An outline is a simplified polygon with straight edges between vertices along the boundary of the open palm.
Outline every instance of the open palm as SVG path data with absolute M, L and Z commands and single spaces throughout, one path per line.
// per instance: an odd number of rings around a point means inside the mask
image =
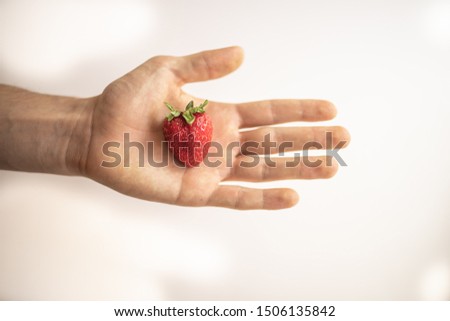
M 204 100 L 189 95 L 180 88 L 186 83 L 214 79 L 230 73 L 242 63 L 243 53 L 238 46 L 181 57 L 160 56 L 153 58 L 108 86 L 97 99 L 93 109 L 89 147 L 85 170 L 87 176 L 122 193 L 147 200 L 187 206 L 220 206 L 239 209 L 278 209 L 292 206 L 299 200 L 296 192 L 287 188 L 259 189 L 219 184 L 224 181 L 251 181 L 255 182 L 285 179 L 316 178 L 327 178 L 333 176 L 337 168 L 336 164 L 328 165 L 324 162 L 319 166 L 309 167 L 302 162 L 295 166 L 285 166 L 292 158 L 285 157 L 272 158 L 276 165 L 270 166 L 262 161 L 253 167 L 242 166 L 242 161 L 251 157 L 234 147 L 230 153 L 217 156 L 213 159 L 220 162 L 221 166 L 209 166 L 205 164 L 192 168 L 181 167 L 171 160 L 165 167 L 152 166 L 148 161 L 149 155 L 155 160 L 162 159 L 165 150 L 162 123 L 168 112 L 163 103 L 167 101 L 180 109 L 192 99 L 198 105 Z M 206 110 L 213 123 L 213 141 L 221 145 L 224 150 L 233 142 L 243 143 L 251 141 L 262 142 L 266 134 L 270 134 L 271 140 L 278 144 L 288 141 L 293 143 L 286 151 L 302 149 L 306 142 L 317 142 L 325 146 L 325 132 L 333 132 L 333 141 L 349 141 L 349 134 L 341 127 L 268 127 L 273 124 L 295 121 L 319 121 L 334 118 L 336 111 L 331 103 L 319 100 L 275 100 L 238 104 L 210 102 Z M 109 142 L 118 142 L 121 146 L 113 150 L 122 157 L 119 166 L 106 167 L 101 164 L 109 158 L 104 154 L 104 145 Z M 139 142 L 143 147 L 144 154 L 134 145 L 129 149 L 130 154 L 124 153 L 124 134 L 133 142 Z M 251 151 L 263 154 L 264 150 L 258 147 Z M 239 129 L 258 127 L 244 132 Z M 276 146 L 271 152 L 279 152 Z M 143 165 L 142 157 L 146 158 Z

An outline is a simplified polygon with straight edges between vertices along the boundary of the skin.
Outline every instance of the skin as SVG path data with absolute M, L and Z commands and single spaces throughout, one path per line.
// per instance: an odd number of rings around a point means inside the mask
M 287 179 L 311 179 L 332 177 L 337 171 L 336 161 L 327 167 L 324 156 L 310 159 L 323 161 L 320 166 L 310 167 L 301 162 L 296 167 L 287 167 L 285 162 L 294 160 L 288 157 L 273 157 L 276 167 L 271 167 L 263 162 L 254 167 L 243 167 L 240 163 L 250 157 L 233 148 L 231 167 L 227 167 L 225 156 L 214 158 L 221 160 L 224 165 L 217 167 L 209 167 L 204 164 L 196 168 L 183 168 L 171 161 L 167 167 L 158 168 L 150 166 L 146 161 L 144 167 L 140 167 L 137 148 L 131 148 L 130 167 L 120 165 L 112 168 L 101 166 L 102 161 L 112 161 L 102 153 L 103 144 L 112 141 L 123 143 L 125 133 L 129 133 L 131 141 L 142 142 L 147 156 L 147 141 L 155 142 L 153 149 L 156 161 L 164 152 L 162 122 L 169 112 L 162 103 L 166 101 L 179 108 L 184 107 L 188 101 L 193 100 L 197 106 L 205 99 L 191 96 L 182 90 L 182 86 L 187 83 L 214 79 L 226 75 L 239 67 L 243 59 L 243 50 L 237 46 L 181 57 L 158 56 L 151 59 L 106 87 L 100 96 L 84 99 L 44 95 L 5 85 L 0 86 L 0 169 L 85 176 L 124 194 L 146 200 L 186 206 L 218 206 L 236 209 L 283 209 L 297 204 L 298 196 L 294 190 L 283 188 L 259 189 L 219 183 L 227 181 L 246 181 L 257 182 Z M 263 141 L 264 135 L 270 133 L 272 141 L 279 143 L 290 140 L 294 146 L 286 151 L 302 149 L 306 142 L 317 142 L 325 147 L 325 132 L 332 132 L 334 145 L 343 140 L 347 145 L 351 138 L 343 127 L 270 127 L 276 124 L 295 121 L 325 121 L 335 117 L 336 109 L 330 102 L 319 100 L 273 100 L 238 104 L 223 103 L 211 101 L 206 109 L 214 124 L 213 140 L 224 146 L 232 142 Z M 123 148 L 114 150 L 124 159 Z M 265 152 L 260 148 L 253 150 L 259 153 Z

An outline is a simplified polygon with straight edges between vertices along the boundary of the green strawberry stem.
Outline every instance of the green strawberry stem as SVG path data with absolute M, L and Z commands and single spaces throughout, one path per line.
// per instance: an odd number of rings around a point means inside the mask
M 194 102 L 191 100 L 187 105 L 185 108 L 186 112 L 187 111 L 192 108 L 194 107 Z
M 174 118 L 179 116 L 181 113 L 174 108 L 173 106 L 166 102 L 163 102 L 170 111 L 170 113 L 167 117 L 168 120 L 170 121 Z
M 196 107 L 194 107 L 194 102 L 190 101 L 185 108 L 185 112 L 181 112 L 175 109 L 173 106 L 166 102 L 164 103 L 170 111 L 169 115 L 167 117 L 168 121 L 170 121 L 174 118 L 178 117 L 181 115 L 186 121 L 189 125 L 193 125 L 191 124 L 195 121 L 195 117 L 194 114 L 197 113 L 203 113 L 205 112 L 205 108 L 208 103 L 208 100 L 205 100 L 203 103 Z

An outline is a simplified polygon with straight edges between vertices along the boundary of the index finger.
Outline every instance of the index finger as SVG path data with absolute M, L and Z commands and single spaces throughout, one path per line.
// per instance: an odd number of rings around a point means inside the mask
M 235 46 L 231 47 L 205 51 L 186 56 L 178 57 L 177 58 L 172 70 L 182 83 L 195 82 L 215 79 L 226 75 L 237 69 L 241 64 L 243 60 L 243 50 L 239 47 Z
M 289 99 L 282 99 L 280 100 L 270 100 L 253 102 L 238 104 L 236 106 L 237 111 L 241 119 L 241 124 L 240 128 L 261 126 L 298 121 L 323 121 L 333 119 L 336 115 L 337 112 L 335 107 L 331 102 L 324 100 L 305 99 L 301 100 Z

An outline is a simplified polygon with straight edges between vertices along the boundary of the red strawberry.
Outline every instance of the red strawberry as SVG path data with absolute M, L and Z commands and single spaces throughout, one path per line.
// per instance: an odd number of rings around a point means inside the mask
M 169 108 L 170 113 L 164 121 L 163 127 L 164 137 L 169 143 L 169 147 L 177 159 L 183 163 L 188 167 L 198 166 L 207 154 L 211 143 L 213 127 L 210 117 L 206 114 L 204 109 L 208 102 L 207 100 L 195 108 L 193 101 L 189 102 L 184 112 L 180 112 L 168 103 L 164 104 Z

